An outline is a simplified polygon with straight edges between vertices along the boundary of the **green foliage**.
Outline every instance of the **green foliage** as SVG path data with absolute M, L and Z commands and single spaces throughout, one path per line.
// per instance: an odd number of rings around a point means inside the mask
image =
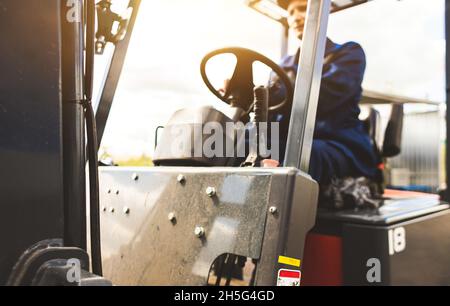
M 142 155 L 141 157 L 128 159 L 129 160 L 116 160 L 115 162 L 118 166 L 125 167 L 153 167 L 154 165 L 152 161 L 152 158 L 148 156 Z
M 112 160 L 116 166 L 127 167 L 153 167 L 154 165 L 151 157 L 144 154 L 139 157 L 136 157 L 122 160 L 114 158 L 110 153 L 109 155 L 108 149 L 105 147 L 101 147 L 101 148 L 99 152 L 99 160 Z

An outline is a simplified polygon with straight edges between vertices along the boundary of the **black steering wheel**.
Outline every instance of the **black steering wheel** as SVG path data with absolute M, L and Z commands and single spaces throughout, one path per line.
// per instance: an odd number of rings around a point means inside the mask
M 211 92 L 221 100 L 233 106 L 238 106 L 246 110 L 250 109 L 253 104 L 254 97 L 253 64 L 255 62 L 260 62 L 272 69 L 285 87 L 286 91 L 286 98 L 281 102 L 272 106 L 269 100 L 269 111 L 279 110 L 290 101 L 292 101 L 294 91 L 292 83 L 289 77 L 281 67 L 268 58 L 254 51 L 248 49 L 237 47 L 230 47 L 216 50 L 206 55 L 203 59 L 201 65 L 201 74 L 204 82 Z M 214 88 L 206 74 L 206 66 L 210 59 L 221 54 L 232 54 L 236 56 L 237 61 L 235 70 L 227 88 L 223 95 L 216 89 Z

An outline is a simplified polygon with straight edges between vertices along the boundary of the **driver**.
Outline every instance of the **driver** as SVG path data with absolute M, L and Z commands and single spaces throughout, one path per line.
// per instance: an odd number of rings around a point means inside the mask
M 329 184 L 333 178 L 356 177 L 363 177 L 375 178 L 377 170 L 377 158 L 368 134 L 363 128 L 363 124 L 359 119 L 360 109 L 359 104 L 362 94 L 362 83 L 366 66 L 366 60 L 364 52 L 360 45 L 354 42 L 349 42 L 341 45 L 327 39 L 322 79 L 310 165 L 310 175 L 321 184 Z M 308 0 L 278 0 L 278 4 L 287 10 L 289 26 L 301 41 L 303 34 Z M 298 68 L 300 49 L 296 55 L 284 58 L 280 66 L 284 69 L 295 78 Z M 284 122 L 289 121 L 289 112 L 285 112 L 276 115 L 276 119 L 282 127 Z M 282 89 L 271 93 L 271 98 L 276 99 Z

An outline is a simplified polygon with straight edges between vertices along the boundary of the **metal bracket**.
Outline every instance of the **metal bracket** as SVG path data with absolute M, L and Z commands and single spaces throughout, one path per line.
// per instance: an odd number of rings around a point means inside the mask
M 50 239 L 35 244 L 24 252 L 14 267 L 7 283 L 8 286 L 35 286 L 58 285 L 70 286 L 93 285 L 112 285 L 109 281 L 88 272 L 89 266 L 89 257 L 85 251 L 77 248 L 73 248 L 63 247 L 63 241 L 60 239 Z M 77 260 L 80 264 L 79 268 L 80 279 L 71 283 L 67 278 L 67 274 L 72 267 L 68 265 L 68 260 Z
M 111 43 L 116 44 L 120 41 L 123 40 L 127 32 L 127 31 L 131 17 L 131 11 L 130 13 L 131 6 L 128 7 L 128 11 L 124 17 L 116 13 L 111 10 L 112 0 L 102 0 L 96 5 L 98 20 L 98 29 L 96 35 L 96 41 L 95 45 L 96 53 L 100 55 L 104 53 L 107 43 Z M 118 23 L 117 31 L 113 33 L 114 26 Z
M 103 82 L 100 96 L 97 102 L 97 107 L 96 118 L 97 124 L 98 142 L 101 143 L 103 135 L 109 115 L 122 70 L 124 65 L 126 55 L 139 9 L 141 0 L 130 0 L 129 5 L 130 18 L 126 28 L 126 31 L 121 33 L 125 35 L 122 40 L 116 41 L 115 49 L 110 62 Z

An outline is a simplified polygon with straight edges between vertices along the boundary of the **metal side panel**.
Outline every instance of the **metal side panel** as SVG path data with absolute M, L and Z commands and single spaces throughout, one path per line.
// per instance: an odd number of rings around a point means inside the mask
M 255 259 L 260 259 L 269 207 L 275 204 L 280 211 L 290 211 L 290 201 L 286 201 L 288 192 L 292 186 L 286 186 L 287 177 L 296 177 L 298 171 L 294 169 L 182 168 L 170 168 L 161 167 L 148 169 L 104 168 L 100 170 L 100 187 L 102 215 L 102 246 L 104 270 L 105 276 L 117 285 L 205 285 L 211 265 L 219 255 L 230 253 Z M 194 231 L 204 229 L 204 236 L 198 237 Z M 208 188 L 215 188 L 216 195 L 207 194 Z M 290 227 L 285 224 L 284 232 Z M 277 249 L 278 241 L 272 248 Z
M 450 267 L 449 263 L 450 245 L 450 211 L 449 209 L 393 225 L 383 226 L 364 225 L 351 223 L 344 223 L 343 228 L 343 262 L 344 284 L 349 285 L 420 286 L 450 286 Z M 369 264 L 370 259 L 378 261 L 380 282 L 369 283 L 368 275 L 374 275 L 373 264 Z
M 296 270 L 301 270 L 301 266 L 303 259 L 305 243 L 307 234 L 314 226 L 316 218 L 319 189 L 318 184 L 309 177 L 301 172 L 297 172 L 292 175 L 287 175 L 273 181 L 271 188 L 270 203 L 277 208 L 276 214 L 271 214 L 267 220 L 266 227 L 263 239 L 263 247 L 261 257 L 258 264 L 256 278 L 256 285 L 261 286 L 272 286 L 277 284 L 278 271 L 281 269 Z M 300 266 L 289 265 L 279 262 L 279 256 L 300 260 Z

